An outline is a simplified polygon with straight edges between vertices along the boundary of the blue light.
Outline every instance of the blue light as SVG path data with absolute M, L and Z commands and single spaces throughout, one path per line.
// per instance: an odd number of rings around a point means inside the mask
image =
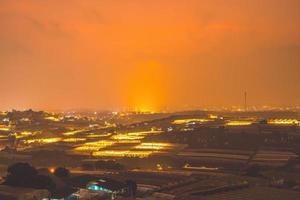
M 88 190 L 99 191 L 112 192 L 112 191 L 106 188 L 98 186 L 99 185 L 88 185 L 87 188 Z

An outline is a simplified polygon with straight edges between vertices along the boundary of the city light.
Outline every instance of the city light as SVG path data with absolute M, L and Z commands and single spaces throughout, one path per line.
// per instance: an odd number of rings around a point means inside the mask
M 106 137 L 108 137 L 112 135 L 112 133 L 106 133 L 100 134 L 102 133 L 98 134 L 96 133 L 92 133 L 88 135 L 85 137 L 91 138 Z
M 269 121 L 268 119 L 268 124 L 277 125 L 300 125 L 300 120 L 294 119 L 270 119 Z
M 109 150 L 105 151 L 101 151 L 93 152 L 93 156 L 104 157 L 136 157 L 143 158 L 147 157 L 153 153 L 153 151 L 140 151 L 122 150 Z
M 33 132 L 27 131 L 22 131 L 20 134 L 20 135 L 25 136 L 30 136 L 34 134 Z
M 75 131 L 71 131 L 63 133 L 64 136 L 71 136 L 82 132 L 86 130 L 73 130 Z
M 252 121 L 230 121 L 225 124 L 228 126 L 247 126 L 252 124 L 254 122 Z
M 77 142 L 86 141 L 86 138 L 66 138 L 61 141 L 66 142 L 71 142 L 69 143 Z
M 147 135 L 158 134 L 162 133 L 162 131 L 158 131 L 153 130 L 149 131 L 144 131 L 136 132 L 122 133 L 112 136 L 112 139 L 119 140 L 139 140 L 145 138 Z
M 33 139 L 25 140 L 24 144 L 25 143 L 27 144 L 38 143 L 42 144 L 53 143 L 59 142 L 63 139 L 58 137 L 57 137 L 55 138 L 45 138 Z
M 134 135 L 122 134 L 118 134 L 113 136 L 112 135 L 112 139 L 117 140 L 137 140 L 142 139 L 145 137 L 141 135 L 142 136 Z
M 58 122 L 62 120 L 63 119 L 59 117 L 49 116 L 50 117 L 45 117 L 45 119 L 51 121 Z
M 203 123 L 211 121 L 210 119 L 198 118 L 194 118 L 192 119 L 181 119 L 175 120 L 171 123 L 177 125 L 192 123 Z
M 174 146 L 173 145 L 169 143 L 141 143 L 141 144 L 136 146 L 135 148 L 138 149 L 155 150 L 170 149 Z
M 39 133 L 38 131 L 34 132 L 27 131 L 23 131 L 19 133 L 16 135 L 16 138 L 23 138 L 31 136 L 33 136 Z
M 48 169 L 51 174 L 52 172 L 52 175 L 55 171 L 55 169 L 56 168 L 52 167 Z
M 10 131 L 10 127 L 5 125 L 0 125 L 0 131 Z
M 101 141 L 92 142 L 88 142 L 83 144 L 79 146 L 74 149 L 76 151 L 98 151 L 100 149 L 111 146 L 116 143 L 115 141 L 111 140 L 99 140 Z

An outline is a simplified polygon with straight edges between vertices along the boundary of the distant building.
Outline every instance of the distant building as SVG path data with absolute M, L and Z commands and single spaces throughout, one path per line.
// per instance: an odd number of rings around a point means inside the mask
M 112 179 L 104 178 L 96 181 L 92 181 L 87 184 L 86 189 L 90 190 L 91 191 L 103 193 L 107 193 L 111 195 L 111 198 L 112 200 L 116 198 L 118 194 L 119 195 L 123 195 L 127 193 L 127 186 L 125 183 L 114 180 Z

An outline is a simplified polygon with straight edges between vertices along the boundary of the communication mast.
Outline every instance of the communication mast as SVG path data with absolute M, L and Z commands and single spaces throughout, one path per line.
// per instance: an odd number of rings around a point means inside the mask
M 247 111 L 247 92 L 245 92 L 244 95 L 244 111 Z

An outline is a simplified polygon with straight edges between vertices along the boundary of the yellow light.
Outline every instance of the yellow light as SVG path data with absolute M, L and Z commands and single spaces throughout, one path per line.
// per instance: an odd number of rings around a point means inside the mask
M 230 121 L 225 124 L 228 126 L 247 126 L 252 124 L 254 122 L 252 121 Z
M 19 133 L 16 137 L 18 138 L 22 138 L 35 135 L 39 132 L 37 132 L 23 131 Z
M 69 143 L 75 142 L 86 141 L 86 138 L 68 138 L 61 140 L 64 142 L 71 142 Z
M 37 143 L 54 143 L 58 142 L 62 140 L 62 138 L 40 138 L 38 139 L 30 139 L 25 141 L 26 144 Z
M 140 140 L 118 140 L 117 143 L 120 144 L 134 144 L 139 143 L 142 141 Z
M 117 140 L 137 140 L 142 139 L 145 137 L 143 136 L 131 136 L 127 134 L 120 134 L 112 136 L 112 139 Z
M 91 138 L 103 137 L 107 137 L 112 135 L 112 133 L 96 134 L 93 134 L 95 133 L 89 135 L 86 137 Z
M 0 115 L 2 116 L 6 115 L 6 112 L 4 112 L 0 111 Z
M 149 134 L 157 134 L 162 133 L 162 131 L 150 130 L 152 131 L 146 131 L 134 132 L 130 132 L 127 134 L 133 136 L 133 135 L 137 136 L 141 135 L 145 136 Z
M 0 131 L 10 131 L 10 126 L 2 125 L 0 125 Z
M 52 121 L 57 122 L 62 120 L 62 118 L 58 117 L 51 116 L 43 118 L 50 121 Z
M 218 115 L 209 114 L 209 118 L 212 119 L 218 119 L 219 118 Z
M 110 146 L 111 146 L 117 142 L 110 140 L 99 140 L 101 141 L 91 142 L 85 143 L 79 146 L 74 149 L 76 151 L 96 151 L 103 148 Z
M 164 67 L 160 65 L 160 64 L 156 62 L 151 61 L 144 63 L 139 63 L 135 66 L 133 66 L 132 71 L 128 79 L 127 86 L 128 90 L 124 89 L 124 95 L 128 97 L 128 103 L 134 111 L 144 113 L 153 113 L 161 109 L 164 104 L 166 91 L 163 83 L 164 79 L 163 74 L 164 76 Z
M 101 151 L 93 152 L 93 156 L 106 157 L 136 157 L 143 158 L 147 157 L 153 153 L 153 151 L 138 151 L 120 150 L 109 150 L 105 151 Z
M 159 171 L 162 171 L 163 169 L 163 167 L 159 164 L 156 165 L 156 166 Z
M 208 119 L 197 118 L 193 118 L 195 119 L 181 119 L 175 120 L 171 123 L 177 125 L 186 124 L 194 122 L 197 123 L 202 123 L 212 121 Z
M 53 174 L 55 172 L 55 168 L 51 167 L 53 168 L 49 168 L 49 172 Z
M 169 143 L 142 143 L 134 148 L 139 149 L 154 150 L 156 150 L 168 149 L 172 148 L 173 145 Z
M 74 135 L 84 131 L 86 130 L 74 130 L 76 131 L 71 131 L 63 133 L 63 135 L 68 136 Z
M 139 140 L 144 138 L 145 136 L 153 134 L 157 134 L 162 133 L 162 131 L 158 131 L 152 130 L 150 131 L 144 131 L 136 132 L 122 133 L 112 136 L 112 139 L 119 140 Z
M 135 112 L 142 113 L 151 113 L 152 114 L 156 112 L 154 108 L 154 107 L 149 106 L 145 105 L 139 105 L 141 106 L 137 106 L 135 109 Z
M 19 121 L 27 122 L 32 121 L 28 118 L 23 118 Z
M 268 119 L 268 124 L 279 125 L 300 125 L 300 121 L 296 119 L 270 119 L 269 121 Z
M 28 131 L 24 131 L 20 133 L 22 136 L 29 136 L 33 134 L 33 133 Z

